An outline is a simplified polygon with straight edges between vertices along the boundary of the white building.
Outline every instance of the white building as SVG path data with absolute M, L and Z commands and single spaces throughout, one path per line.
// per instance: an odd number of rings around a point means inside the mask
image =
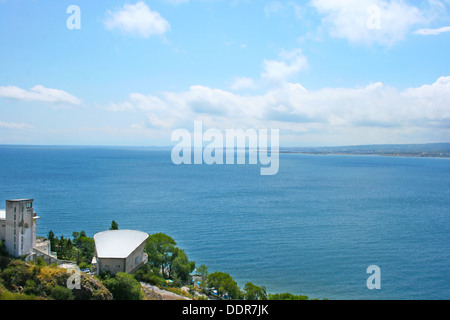
M 15 200 L 6 200 L 6 210 L 0 213 L 0 238 L 4 243 L 9 254 L 14 257 L 17 257 L 31 253 L 36 245 L 36 223 L 39 218 L 33 208 L 33 199 L 19 199 Z
M 34 260 L 38 257 L 43 257 L 46 262 L 51 263 L 56 262 L 56 255 L 50 251 L 50 242 L 36 239 L 36 234 L 37 220 L 39 218 L 33 208 L 33 199 L 6 200 L 6 210 L 0 210 L 0 240 L 4 242 L 6 248 L 9 254 L 14 257 L 27 256 L 27 260 Z
M 124 230 L 112 230 L 99 233 L 94 236 L 95 246 L 95 255 L 92 261 L 92 265 L 96 268 L 97 272 L 108 271 L 112 274 L 115 274 L 121 272 L 132 273 L 138 269 L 148 261 L 148 256 L 144 252 L 145 245 L 148 238 L 148 234 L 140 231 Z

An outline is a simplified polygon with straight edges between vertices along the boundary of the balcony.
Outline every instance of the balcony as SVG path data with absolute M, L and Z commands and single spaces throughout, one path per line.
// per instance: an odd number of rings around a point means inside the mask
M 145 252 L 143 255 L 143 264 L 147 264 L 148 262 L 148 256 Z

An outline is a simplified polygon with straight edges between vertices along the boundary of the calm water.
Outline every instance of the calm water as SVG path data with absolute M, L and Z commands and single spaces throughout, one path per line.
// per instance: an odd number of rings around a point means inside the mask
M 308 295 L 313 298 L 348 299 L 450 299 L 450 160 L 413 158 L 365 156 L 322 156 L 281 154 L 279 175 L 260 177 L 260 166 L 176 166 L 171 163 L 170 151 L 132 148 L 20 147 L 0 147 L 0 207 L 5 208 L 4 200 L 12 198 L 35 198 L 34 206 L 39 215 L 38 234 L 45 237 L 50 229 L 58 235 L 71 236 L 72 232 L 84 230 L 91 236 L 100 231 L 107 230 L 114 218 L 122 229 L 137 229 L 150 233 L 163 232 L 171 235 L 197 264 L 207 264 L 211 270 L 229 272 L 242 288 L 247 281 L 267 287 L 268 292 L 289 292 Z M 366 288 L 367 267 L 374 264 L 381 268 L 382 290 L 371 291 Z

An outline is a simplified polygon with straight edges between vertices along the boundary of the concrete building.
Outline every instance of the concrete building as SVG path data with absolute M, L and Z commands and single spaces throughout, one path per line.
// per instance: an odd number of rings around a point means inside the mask
M 4 242 L 6 248 L 9 254 L 14 257 L 26 256 L 27 261 L 36 260 L 37 257 L 42 257 L 47 263 L 52 263 L 57 261 L 55 254 L 50 251 L 50 242 L 43 240 L 37 240 L 36 234 L 37 222 L 39 218 L 33 208 L 33 199 L 17 199 L 15 200 L 6 200 L 6 210 L 0 210 L 0 240 Z
M 0 236 L 4 243 L 9 254 L 14 257 L 17 257 L 31 253 L 36 245 L 36 223 L 39 218 L 33 208 L 33 199 L 19 199 L 15 200 L 6 200 L 6 210 L 0 213 Z
M 112 275 L 121 272 L 132 273 L 148 262 L 148 256 L 144 252 L 145 245 L 148 238 L 148 234 L 140 231 L 124 230 L 112 230 L 99 233 L 94 236 L 95 246 L 95 255 L 92 261 L 92 264 L 98 274 L 103 271 L 109 271 Z

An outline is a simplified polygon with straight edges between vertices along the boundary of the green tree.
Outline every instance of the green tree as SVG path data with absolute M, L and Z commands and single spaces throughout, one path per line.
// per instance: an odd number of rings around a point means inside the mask
M 265 286 L 261 287 L 255 285 L 250 282 L 249 282 L 245 284 L 244 290 L 245 294 L 244 296 L 245 300 L 267 300 L 267 295 Z
M 56 240 L 55 235 L 52 230 L 50 230 L 47 236 L 48 240 L 50 241 L 51 251 L 56 251 L 57 239 Z
M 174 239 L 167 235 L 162 233 L 158 233 L 150 236 L 149 237 L 146 244 L 145 249 L 149 257 L 149 264 L 161 272 L 166 279 L 178 280 L 182 282 L 188 281 L 190 278 L 190 274 L 195 268 L 195 262 L 189 260 L 184 250 L 177 247 Z
M 200 265 L 197 269 L 198 274 L 202 277 L 207 277 L 209 273 L 208 271 L 208 267 L 206 265 L 202 264 L 203 265 Z
M 117 222 L 113 220 L 111 225 L 110 230 L 119 230 L 119 226 Z
M 20 287 L 23 288 L 28 280 L 32 280 L 34 276 L 33 269 L 29 267 L 26 263 L 20 260 L 12 260 L 8 265 L 1 273 L 1 277 L 5 286 L 10 290 L 16 290 Z
M 165 282 L 165 281 L 160 271 L 155 268 L 151 269 L 153 268 L 147 263 L 134 273 L 134 276 L 136 280 L 140 281 L 154 285 L 160 285 Z
M 58 285 L 50 289 L 50 297 L 54 299 L 55 300 L 74 300 L 75 298 L 73 293 L 72 290 L 71 290 L 66 287 L 63 287 Z
M 278 293 L 276 294 L 269 294 L 268 299 L 269 300 L 308 300 L 308 296 L 302 295 L 294 295 L 290 293 Z
M 165 277 L 169 278 L 171 271 L 171 266 L 176 250 L 176 243 L 174 239 L 167 235 L 162 233 L 158 233 L 156 234 L 150 235 L 145 246 L 145 250 L 149 258 L 149 262 L 151 266 L 157 268 L 163 275 Z
M 9 255 L 6 249 L 6 248 L 5 244 L 1 241 L 0 242 L 0 256 L 4 257 L 8 257 Z
M 221 272 L 215 272 L 208 275 L 207 280 L 208 286 L 217 290 L 219 294 L 224 294 L 228 293 L 231 299 L 238 299 L 241 293 L 239 288 L 237 284 L 229 274 Z
M 208 273 L 208 268 L 206 265 L 202 264 L 197 269 L 198 274 L 201 276 L 201 280 L 200 285 L 201 288 L 205 288 L 207 285 L 207 279 L 209 272 Z
M 118 273 L 115 277 L 105 280 L 104 283 L 108 290 L 112 293 L 115 300 L 139 300 L 143 299 L 143 295 L 140 283 L 135 279 L 133 275 L 131 275 L 124 273 Z
M 88 237 L 84 231 L 79 232 L 81 233 L 75 232 L 73 234 L 74 240 L 73 242 L 77 248 L 77 252 L 74 254 L 74 258 L 78 265 L 82 264 L 80 263 L 90 264 L 95 253 L 95 242 L 93 238 Z
M 183 249 L 175 248 L 173 259 L 170 266 L 170 271 L 169 276 L 172 276 L 174 272 L 180 280 L 185 282 L 190 280 L 190 274 L 195 268 L 195 262 L 189 260 Z

